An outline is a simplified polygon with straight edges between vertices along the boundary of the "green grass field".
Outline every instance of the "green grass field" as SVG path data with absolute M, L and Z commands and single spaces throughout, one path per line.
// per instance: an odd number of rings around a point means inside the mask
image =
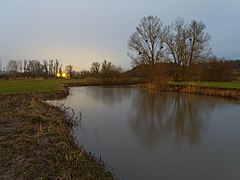
M 0 80 L 0 95 L 20 94 L 41 93 L 51 93 L 55 92 L 59 90 L 63 87 L 63 84 L 70 83 L 74 83 L 80 85 L 90 85 L 99 84 L 99 82 L 95 79 L 83 79 L 79 80 L 75 79 L 49 79 L 45 80 Z M 169 82 L 170 84 L 177 85 L 185 85 L 202 86 L 208 87 L 229 88 L 240 88 L 240 82 Z
M 20 94 L 39 93 L 49 93 L 54 92 L 60 90 L 63 86 L 64 83 L 86 83 L 86 80 L 79 80 L 65 79 L 67 80 L 62 79 L 56 80 L 58 79 L 50 79 L 46 80 L 0 80 L 0 94 L 4 95 L 15 94 Z
M 0 83 L 0 93 L 3 94 L 24 94 L 40 92 L 52 92 L 60 88 L 58 81 L 52 80 L 1 80 Z
M 237 89 L 240 88 L 240 82 L 170 82 L 170 84 L 176 85 L 180 85 L 184 86 L 185 85 L 198 86 L 209 87 L 224 88 L 229 88 L 233 89 L 232 88 L 236 89 L 237 87 Z

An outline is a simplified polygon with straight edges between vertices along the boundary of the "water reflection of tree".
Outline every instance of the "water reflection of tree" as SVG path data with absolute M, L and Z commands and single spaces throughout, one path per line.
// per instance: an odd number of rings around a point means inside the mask
M 187 140 L 191 144 L 197 143 L 200 139 L 201 134 L 204 129 L 204 120 L 208 120 L 207 119 L 209 112 L 213 110 L 217 103 L 213 101 L 203 100 L 202 101 L 202 97 L 198 96 L 178 94 L 170 93 L 172 94 L 164 93 L 158 93 L 155 91 L 143 91 L 139 90 L 139 94 L 138 94 L 133 98 L 133 102 L 130 118 L 130 123 L 133 130 L 137 136 L 143 143 L 149 147 L 154 146 L 158 142 L 160 138 L 168 138 L 172 137 L 178 142 L 183 140 Z

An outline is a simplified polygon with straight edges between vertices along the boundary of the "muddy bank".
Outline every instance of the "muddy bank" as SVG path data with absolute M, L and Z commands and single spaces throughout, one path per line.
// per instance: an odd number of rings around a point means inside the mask
M 74 139 L 71 133 L 72 122 L 61 109 L 48 105 L 41 101 L 40 98 L 55 98 L 57 95 L 41 94 L 38 98 L 36 94 L 34 95 L 22 95 L 0 96 L 0 175 L 0 179 L 112 179 L 111 174 L 105 170 L 103 163 L 98 161 L 96 158 L 86 153 L 84 149 L 80 148 L 75 144 Z M 66 95 L 67 91 L 59 93 L 62 96 Z
M 219 88 L 213 87 L 195 86 L 187 85 L 189 86 L 185 86 L 166 84 L 152 84 L 148 83 L 150 84 L 144 84 L 139 86 L 142 87 L 150 89 L 156 89 L 160 91 L 167 92 L 180 92 L 194 94 L 205 95 L 222 97 L 238 99 L 240 99 L 240 89 Z

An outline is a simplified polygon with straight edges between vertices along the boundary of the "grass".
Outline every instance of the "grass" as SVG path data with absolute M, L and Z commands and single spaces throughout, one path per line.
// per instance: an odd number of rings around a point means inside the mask
M 184 86 L 188 85 L 195 86 L 210 87 L 223 88 L 236 89 L 240 89 L 240 82 L 170 82 L 170 84 Z
M 0 112 L 1 116 L 0 121 L 1 126 L 0 131 L 0 179 L 112 179 L 111 174 L 105 170 L 103 163 L 96 160 L 93 156 L 89 156 L 82 148 L 77 147 L 71 134 L 70 133 L 70 127 L 71 119 L 68 119 L 62 110 L 44 103 L 28 95 L 12 95 L 7 98 L 0 96 Z
M 52 92 L 57 90 L 60 88 L 58 82 L 53 80 L 1 80 L 0 83 L 0 93 L 3 94 L 22 94 L 35 93 L 48 92 Z
M 127 84 L 125 85 L 132 84 L 137 84 L 142 81 L 138 79 L 120 79 L 119 81 L 115 82 L 105 82 L 100 79 L 96 78 L 87 78 L 83 79 L 37 79 L 11 80 L 0 80 L 0 95 L 10 95 L 23 94 L 27 94 L 40 93 L 38 94 L 45 93 L 53 93 L 51 94 L 58 92 L 63 89 L 64 84 L 67 84 L 71 86 L 101 85 L 109 85 L 113 84 L 120 85 Z
M 89 83 L 89 84 L 94 83 L 94 80 L 92 79 L 85 79 L 81 80 L 71 79 L 53 79 L 41 80 L 37 79 L 39 80 L 0 80 L 0 95 L 9 95 L 22 94 L 41 93 L 53 93 L 58 91 L 62 89 L 64 84 L 68 83 L 72 84 L 70 83 L 80 84 L 78 85 L 84 84 L 82 85 Z
M 57 92 L 62 89 L 64 84 L 75 85 L 100 85 L 103 83 L 102 82 L 95 78 L 89 78 L 87 79 L 58 79 L 36 80 L 0 80 L 0 95 L 11 95 L 22 94 L 43 93 L 53 93 Z M 240 88 L 240 82 L 169 82 L 170 84 L 184 86 L 188 85 L 195 86 L 211 87 L 222 88 L 228 88 L 233 89 Z
M 67 79 L 58 79 L 41 80 L 0 80 L 0 155 L 0 179 L 112 179 L 111 173 L 107 172 L 102 162 L 100 162 L 94 157 L 90 155 L 83 149 L 77 146 L 71 133 L 71 121 L 64 111 L 60 109 L 44 103 L 41 100 L 45 95 L 54 94 L 58 96 L 65 83 L 81 85 L 94 84 L 99 83 L 94 79 L 77 80 Z

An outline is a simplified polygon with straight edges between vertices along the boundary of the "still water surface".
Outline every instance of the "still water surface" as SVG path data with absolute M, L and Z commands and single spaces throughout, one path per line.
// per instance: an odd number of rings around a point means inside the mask
M 82 117 L 81 124 L 74 129 L 74 134 L 79 145 L 95 154 L 102 159 L 115 176 L 120 179 L 143 180 L 167 179 L 172 180 L 186 180 L 190 179 L 199 180 L 210 180 L 217 179 L 240 180 L 240 105 L 239 101 L 221 98 L 173 93 L 165 93 L 132 87 L 74 87 L 69 90 L 71 94 L 65 99 L 57 102 L 71 108 L 77 112 L 82 111 Z

